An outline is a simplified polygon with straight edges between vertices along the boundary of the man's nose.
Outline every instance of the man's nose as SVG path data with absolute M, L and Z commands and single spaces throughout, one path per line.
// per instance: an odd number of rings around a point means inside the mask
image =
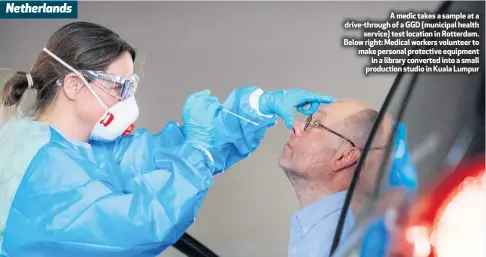
M 299 121 L 295 121 L 294 124 L 291 129 L 291 139 L 295 137 L 299 137 L 303 134 L 305 126 L 305 122 Z

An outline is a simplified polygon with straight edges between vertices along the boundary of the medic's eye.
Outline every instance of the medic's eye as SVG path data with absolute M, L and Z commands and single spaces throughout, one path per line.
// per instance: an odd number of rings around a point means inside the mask
M 117 85 L 112 88 L 118 93 L 121 93 L 123 89 L 123 86 L 119 84 L 115 84 Z

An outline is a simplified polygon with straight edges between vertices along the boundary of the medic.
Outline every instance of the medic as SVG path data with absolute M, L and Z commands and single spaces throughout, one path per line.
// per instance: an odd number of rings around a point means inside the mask
M 184 104 L 182 111 L 183 127 L 171 121 L 156 135 L 144 129 L 131 130 L 140 113 L 134 96 L 138 83 L 138 76 L 132 73 L 136 54 L 134 49 L 114 32 L 102 26 L 86 22 L 74 22 L 61 27 L 51 37 L 29 73 L 18 72 L 6 82 L 2 94 L 2 103 L 7 106 L 18 106 L 26 90 L 36 90 L 36 100 L 32 107 L 33 115 L 11 119 L 0 130 L 0 222 L 1 256 L 91 256 L 155 256 L 176 242 L 194 221 L 196 213 L 213 181 L 213 176 L 226 170 L 255 150 L 268 129 L 275 124 L 277 116 L 283 119 L 288 129 L 293 123 L 293 108 L 307 115 L 314 113 L 321 103 L 331 103 L 333 98 L 296 89 L 266 92 L 252 85 L 234 90 L 223 104 L 207 90 L 190 95 Z M 247 118 L 242 120 L 233 114 Z M 309 103 L 311 108 L 303 109 Z

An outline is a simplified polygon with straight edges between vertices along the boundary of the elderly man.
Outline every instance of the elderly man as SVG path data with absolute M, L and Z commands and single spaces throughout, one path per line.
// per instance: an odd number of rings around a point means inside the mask
M 329 257 L 330 248 L 348 187 L 352 178 L 355 167 L 362 154 L 362 150 L 378 114 L 375 110 L 362 103 L 355 100 L 340 100 L 322 108 L 304 122 L 296 122 L 292 128 L 289 141 L 284 147 L 279 159 L 279 164 L 288 177 L 296 193 L 301 208 L 291 219 L 291 227 L 288 257 Z M 386 118 L 380 127 L 377 138 L 371 148 L 378 151 L 369 152 L 351 207 L 352 212 L 348 212 L 342 237 L 346 237 L 354 225 L 353 213 L 356 213 L 366 196 L 374 186 L 375 176 L 384 153 L 383 149 L 392 124 L 391 119 Z

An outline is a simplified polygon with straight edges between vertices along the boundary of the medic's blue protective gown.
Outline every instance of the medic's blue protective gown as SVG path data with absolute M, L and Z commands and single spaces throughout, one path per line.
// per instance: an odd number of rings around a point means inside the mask
M 203 150 L 200 146 L 187 143 L 180 127 L 174 122 L 170 122 L 160 133 L 153 135 L 144 129 L 137 130 L 134 134 L 111 143 L 75 143 L 67 140 L 57 131 L 47 125 L 24 119 L 10 121 L 0 129 L 0 231 L 4 232 L 1 256 L 45 257 L 62 257 L 155 256 L 177 241 L 193 222 L 208 189 L 213 184 L 213 176 L 225 170 L 246 157 L 257 148 L 267 129 L 276 123 L 275 116 L 266 116 L 258 112 L 258 98 L 262 91 L 255 87 L 245 87 L 232 92 L 223 105 L 227 109 L 260 124 L 255 125 L 223 112 L 217 118 L 217 132 L 215 148 Z

